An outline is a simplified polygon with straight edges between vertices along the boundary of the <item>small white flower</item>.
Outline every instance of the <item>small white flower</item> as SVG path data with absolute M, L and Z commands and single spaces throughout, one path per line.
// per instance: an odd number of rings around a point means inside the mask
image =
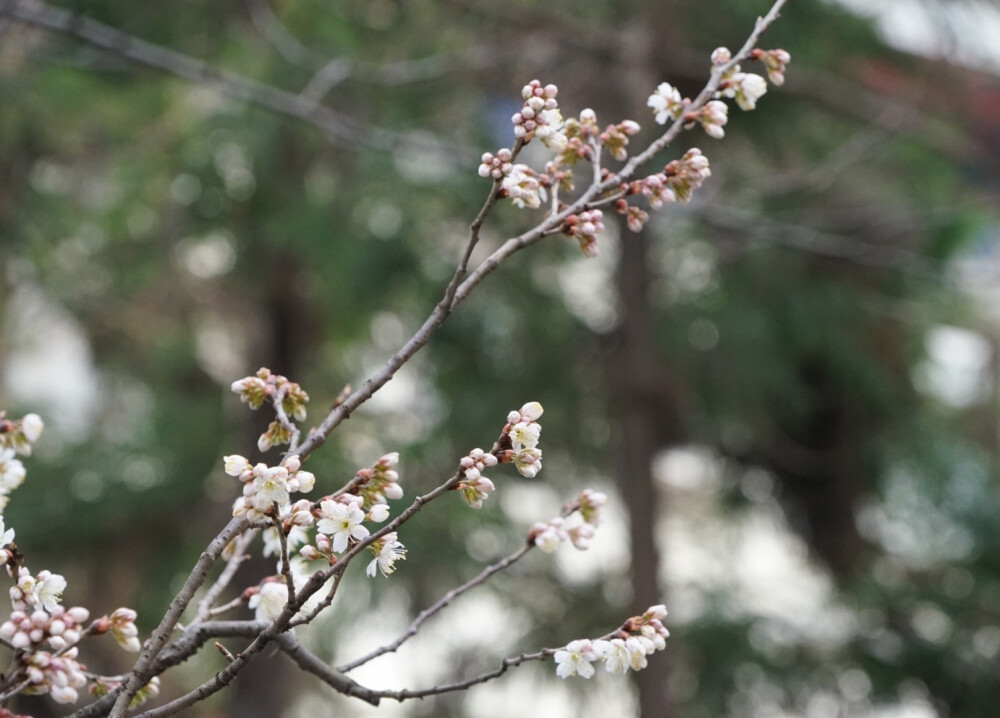
M 584 678 L 589 678 L 593 676 L 595 671 L 592 662 L 600 659 L 602 656 L 598 648 L 588 639 L 581 639 L 570 642 L 564 649 L 555 652 L 554 657 L 557 664 L 557 675 L 563 679 L 573 675 L 579 675 Z
M 340 553 L 346 550 L 350 539 L 361 540 L 369 535 L 368 529 L 361 525 L 365 517 L 364 512 L 356 506 L 351 506 L 331 500 L 326 500 L 321 503 L 322 518 L 317 523 L 317 530 L 324 534 L 329 535 L 332 539 L 333 552 Z
M 255 610 L 255 620 L 260 621 L 274 621 L 281 613 L 287 601 L 288 590 L 285 584 L 277 582 L 267 582 L 262 585 L 257 594 L 251 596 L 248 604 L 250 608 Z
M 395 568 L 394 564 L 398 560 L 405 559 L 406 550 L 403 544 L 397 540 L 397 532 L 390 532 L 380 539 L 374 542 L 371 547 L 375 556 L 366 569 L 367 576 L 374 577 L 378 569 L 383 575 L 387 576 L 394 572 Z
M 66 580 L 63 576 L 46 571 L 42 571 L 37 575 L 35 583 L 35 595 L 37 600 L 47 611 L 52 612 L 57 608 L 67 584 Z

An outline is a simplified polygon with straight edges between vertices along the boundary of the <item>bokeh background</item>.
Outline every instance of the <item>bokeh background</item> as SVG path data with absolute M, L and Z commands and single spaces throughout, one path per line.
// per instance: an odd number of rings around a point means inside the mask
M 996 51 L 1000 11 L 990 2 L 935 0 L 873 3 L 793 0 L 761 44 L 792 53 L 787 84 L 770 90 L 752 114 L 733 109 L 723 142 L 688 132 L 657 163 L 698 145 L 712 161 L 713 176 L 690 205 L 667 208 L 639 235 L 610 222 L 598 259 L 582 258 L 573 241 L 553 238 L 513 258 L 449 319 L 429 346 L 309 461 L 327 492 L 388 451 L 398 450 L 408 496 L 437 485 L 471 447 L 491 444 L 509 411 L 532 399 L 543 403 L 545 469 L 535 481 L 496 470 L 497 493 L 480 512 L 443 499 L 405 527 L 408 558 L 390 581 L 350 575 L 331 619 L 303 636 L 324 659 L 345 661 L 394 636 L 421 607 L 519 545 L 532 521 L 547 519 L 586 485 L 612 494 L 610 511 L 590 551 L 534 555 L 454 606 L 401 651 L 357 675 L 373 686 L 421 687 L 494 667 L 502 656 L 601 634 L 652 603 L 667 603 L 672 639 L 635 680 L 602 674 L 590 681 L 558 681 L 550 664 L 527 666 L 467 693 L 385 708 L 383 715 L 499 718 L 513 715 L 674 717 L 932 718 L 993 716 L 1000 697 L 999 297 L 1000 57 Z M 31 568 L 59 571 L 70 579 L 65 601 L 103 612 L 132 605 L 150 630 L 198 552 L 226 519 L 238 488 L 222 471 L 223 454 L 253 455 L 262 423 L 229 392 L 230 383 L 264 365 L 301 383 L 313 397 L 310 421 L 318 421 L 345 384 L 359 385 L 417 327 L 439 298 L 489 184 L 475 175 L 479 154 L 512 144 L 509 120 L 529 79 L 557 83 L 564 114 L 592 106 L 604 124 L 632 117 L 653 133 L 645 98 L 663 80 L 693 96 L 706 80 L 711 49 L 742 44 L 765 0 L 508 0 L 195 1 L 180 3 L 0 1 L 0 399 L 12 415 L 36 410 L 49 427 L 5 513 Z M 280 654 L 262 657 L 234 688 L 186 713 L 193 716 L 375 715 L 295 673 Z M 539 219 L 504 202 L 484 229 L 483 253 Z M 199 682 L 222 665 L 208 650 L 166 681 L 167 695 Z M 59 31 L 10 19 L 15 6 L 55 25 L 69 6 L 94 22 Z M 113 652 L 88 655 L 94 668 L 119 671 L 127 666 Z M 43 698 L 14 706 L 38 716 L 63 714 Z M 274 569 L 262 560 L 241 575 L 245 587 Z

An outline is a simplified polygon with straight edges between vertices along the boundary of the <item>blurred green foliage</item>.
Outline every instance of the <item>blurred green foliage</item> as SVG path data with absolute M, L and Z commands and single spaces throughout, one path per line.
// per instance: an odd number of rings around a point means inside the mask
M 39 317 L 61 316 L 85 342 L 81 361 L 93 390 L 83 405 L 5 382 L 8 409 L 43 412 L 52 429 L 5 515 L 32 565 L 66 572 L 73 601 L 102 611 L 133 604 L 149 628 L 167 603 L 177 580 L 228 514 L 236 490 L 220 470 L 224 453 L 251 453 L 261 423 L 228 390 L 229 382 L 266 365 L 309 390 L 314 423 L 346 383 L 358 385 L 412 332 L 438 299 L 489 185 L 475 176 L 478 153 L 510 143 L 508 122 L 523 83 L 535 77 L 558 84 L 565 113 L 593 103 L 603 122 L 630 116 L 652 127 L 641 101 L 624 90 L 628 73 L 672 82 L 691 95 L 703 83 L 712 47 L 739 44 L 765 6 L 758 1 L 687 3 L 619 2 L 304 2 L 192 2 L 166 7 L 97 0 L 72 6 L 86 16 L 255 80 L 298 92 L 336 57 L 343 76 L 323 100 L 357 128 L 363 141 L 341 142 L 304 123 L 65 37 L 13 24 L 0 29 L 0 251 L 7 328 L 3 358 L 32 362 L 66 337 Z M 995 208 L 982 198 L 996 174 L 956 107 L 937 105 L 926 87 L 947 72 L 961 88 L 965 73 L 888 50 L 868 23 L 837 6 L 813 0 L 792 3 L 763 43 L 793 53 L 787 88 L 772 88 L 754 113 L 733 112 L 724 142 L 686 134 L 669 158 L 693 142 L 706 149 L 715 175 L 691 207 L 670 209 L 650 225 L 651 306 L 659 372 L 649 387 L 649 402 L 667 394 L 680 409 L 684 445 L 707 450 L 725 478 L 708 494 L 721 527 L 764 513 L 805 542 L 814 568 L 830 580 L 824 602 L 849 618 L 832 639 L 820 641 L 792 620 L 759 613 L 719 587 L 660 583 L 689 602 L 672 627 L 671 658 L 652 658 L 679 716 L 755 716 L 777 707 L 800 715 L 863 715 L 871 706 L 923 700 L 942 716 L 987 716 L 998 694 L 995 408 L 991 386 L 967 406 L 950 406 L 913 380 L 927 365 L 928 332 L 942 325 L 972 326 L 996 343 L 955 267 L 995 235 Z M 406 529 L 407 563 L 392 579 L 406 585 L 405 609 L 413 612 L 521 541 L 531 509 L 501 495 L 558 506 L 591 480 L 613 486 L 619 438 L 609 375 L 624 316 L 613 273 L 616 240 L 608 238 L 601 261 L 588 263 L 558 237 L 511 259 L 444 325 L 431 344 L 387 389 L 392 399 L 359 411 L 309 462 L 328 491 L 386 451 L 399 450 L 409 497 L 439 482 L 471 447 L 491 445 L 508 411 L 531 399 L 546 406 L 544 490 L 505 475 L 482 512 L 444 501 Z M 501 602 L 519 616 L 517 651 L 604 632 L 620 620 L 628 600 L 624 565 L 610 564 L 580 580 L 535 556 L 492 587 Z M 362 590 L 330 633 L 327 650 L 348 635 L 368 604 L 400 598 L 380 582 Z M 538 216 L 501 206 L 483 234 L 487 246 L 530 225 Z M 414 715 L 470 715 L 460 696 L 413 707 Z M 621 65 L 638 26 L 656 40 L 640 66 Z M 872 88 L 873 78 L 889 74 L 901 89 L 897 98 Z M 765 493 L 746 490 L 752 470 L 769 476 Z M 668 517 L 675 500 L 669 482 L 659 487 Z M 897 100 L 911 109 L 901 120 L 889 105 Z M 67 545 L 80 564 L 64 568 Z

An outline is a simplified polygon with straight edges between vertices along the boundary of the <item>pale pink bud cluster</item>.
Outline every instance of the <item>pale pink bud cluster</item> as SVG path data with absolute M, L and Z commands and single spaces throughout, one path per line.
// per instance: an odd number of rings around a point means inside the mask
M 677 120 L 683 113 L 685 108 L 690 101 L 682 98 L 678 90 L 668 83 L 664 82 L 659 85 L 654 93 L 647 99 L 647 105 L 654 111 L 656 124 L 664 125 L 668 120 Z
M 777 86 L 783 85 L 785 79 L 784 74 L 786 66 L 791 60 L 789 53 L 782 49 L 777 49 L 766 51 L 758 50 L 753 50 L 752 57 L 763 62 L 767 71 L 768 77 L 773 84 Z
M 579 119 L 571 118 L 566 121 L 564 130 L 567 140 L 558 157 L 557 165 L 572 165 L 581 160 L 589 160 L 593 158 L 592 142 L 596 140 L 600 132 L 595 112 L 589 107 L 580 112 Z
M 455 488 L 462 492 L 464 498 L 471 508 L 480 509 L 484 502 L 495 489 L 493 482 L 481 473 L 488 468 L 495 466 L 498 462 L 497 457 L 491 453 L 487 453 L 477 447 L 459 461 L 459 467 L 465 479 L 456 484 Z
M 132 609 L 120 607 L 107 617 L 107 624 L 115 640 L 123 649 L 133 652 L 137 652 L 142 648 L 138 636 L 138 630 L 135 624 L 137 613 Z
M 625 120 L 615 125 L 610 125 L 601 133 L 598 136 L 599 141 L 606 147 L 613 158 L 617 160 L 624 160 L 628 157 L 626 148 L 629 143 L 629 136 L 633 136 L 639 133 L 640 129 L 639 124 L 631 120 Z
M 571 215 L 566 218 L 563 225 L 563 233 L 578 240 L 582 253 L 588 257 L 595 257 L 600 253 L 596 236 L 604 230 L 603 213 L 598 208 L 582 212 L 578 215 Z
M 395 562 L 405 559 L 406 551 L 404 545 L 398 541 L 398 536 L 396 532 L 389 532 L 372 543 L 370 547 L 375 557 L 366 568 L 366 575 L 375 578 L 377 571 L 381 571 L 384 576 L 388 576 L 395 571 Z
M 479 166 L 478 173 L 482 178 L 490 177 L 494 179 L 500 179 L 510 174 L 513 167 L 512 162 L 512 150 L 504 148 L 499 150 L 495 156 L 488 152 L 483 154 L 481 160 L 481 165 Z
M 285 458 L 279 466 L 269 467 L 262 462 L 251 467 L 247 459 L 239 455 L 224 456 L 226 473 L 239 479 L 244 484 L 243 495 L 234 502 L 233 516 L 242 516 L 250 520 L 258 520 L 275 513 L 281 515 L 287 508 L 290 493 L 300 492 L 307 493 L 313 489 L 316 477 L 310 472 L 301 470 L 301 463 L 298 456 L 294 455 Z
M 704 156 L 698 148 L 690 148 L 680 159 L 671 161 L 664 169 L 664 174 L 677 200 L 683 203 L 690 201 L 694 191 L 698 189 L 711 174 L 708 158 Z
M 362 508 L 371 509 L 380 505 L 385 505 L 388 499 L 400 499 L 403 495 L 403 491 L 398 482 L 399 476 L 395 469 L 399 461 L 399 452 L 392 452 L 381 457 L 372 467 L 359 470 L 355 476 L 354 483 L 357 492 L 363 500 Z M 378 509 L 379 515 L 384 509 Z M 388 510 L 387 505 L 384 510 Z
M 16 610 L 12 612 L 9 619 L 0 626 L 0 636 L 16 649 L 32 649 L 46 643 L 54 650 L 60 651 L 79 642 L 86 627 L 82 625 L 90 618 L 87 609 L 80 607 L 65 608 L 57 605 L 52 612 L 37 610 L 29 614 L 23 610 Z
M 4 412 L 0 412 L 0 449 L 11 449 L 14 453 L 26 456 L 31 456 L 33 446 L 40 437 L 44 427 L 44 423 L 38 414 L 31 413 L 26 415 L 19 420 L 6 419 Z
M 641 616 L 630 618 L 611 640 L 599 639 L 579 639 L 571 642 L 554 654 L 557 675 L 562 678 L 578 675 L 584 678 L 591 678 L 595 672 L 593 664 L 602 660 L 608 673 L 624 673 L 631 669 L 637 671 L 647 667 L 647 656 L 666 647 L 665 640 L 670 634 L 661 621 L 668 614 L 662 604 L 650 608 Z
M 521 110 L 512 117 L 515 136 L 523 139 L 526 144 L 536 137 L 549 147 L 560 151 L 565 145 L 566 138 L 561 131 L 563 122 L 556 98 L 559 89 L 553 84 L 542 86 L 538 80 L 533 80 L 522 89 L 522 96 L 525 101 Z
M 47 651 L 39 651 L 28 654 L 22 659 L 22 667 L 26 674 L 29 684 L 22 692 L 26 694 L 40 694 L 49 693 L 56 702 L 63 704 L 77 702 L 79 695 L 77 689 L 84 687 L 88 682 L 82 666 L 76 660 L 79 650 L 74 647 L 57 656 Z
M 547 198 L 547 193 L 544 185 L 535 171 L 525 164 L 515 164 L 507 175 L 503 178 L 501 194 L 506 197 L 510 197 L 518 208 L 526 208 L 537 209 Z
M 639 180 L 633 183 L 634 190 L 646 197 L 652 209 L 661 209 L 664 204 L 676 202 L 676 196 L 671 186 L 670 178 L 664 173 L 658 173 Z
M 725 132 L 723 128 L 727 124 L 728 118 L 728 107 L 724 102 L 717 100 L 712 100 L 707 103 L 693 119 L 701 123 L 702 127 L 708 135 L 716 139 L 720 139 L 724 137 Z
M 630 230 L 638 233 L 649 219 L 649 214 L 640 208 L 628 204 L 627 200 L 623 199 L 619 199 L 615 201 L 614 206 L 617 212 L 625 216 L 627 225 Z
M 529 533 L 529 540 L 538 548 L 547 553 L 553 553 L 561 542 L 566 540 L 569 536 L 567 532 L 563 527 L 564 520 L 560 517 L 556 517 L 545 523 L 541 522 L 534 524 Z
M 534 524 L 528 534 L 528 540 L 538 548 L 547 553 L 553 553 L 561 541 L 569 540 L 578 550 L 586 550 L 589 546 L 599 522 L 599 508 L 607 502 L 607 494 L 587 489 L 573 502 L 564 507 L 563 516 L 553 518 L 547 522 Z M 567 524 L 576 514 L 580 515 L 575 525 Z
M 67 585 L 64 577 L 46 570 L 41 571 L 37 576 L 33 576 L 26 567 L 22 566 L 18 569 L 17 582 L 10 590 L 10 596 L 13 608 L 17 610 L 24 610 L 32 606 L 40 606 L 51 613 L 58 609 L 62 594 Z

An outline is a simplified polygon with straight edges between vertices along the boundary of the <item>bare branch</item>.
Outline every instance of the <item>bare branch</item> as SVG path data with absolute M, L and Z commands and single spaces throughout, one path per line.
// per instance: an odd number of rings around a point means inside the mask
M 277 637 L 276 642 L 285 654 L 304 670 L 316 676 L 339 693 L 359 698 L 373 705 L 378 705 L 381 698 L 378 692 L 365 688 L 351 679 L 338 670 L 332 668 L 300 644 L 291 633 L 287 633 Z
M 132 699 L 141 687 L 145 685 L 151 676 L 149 669 L 165 645 L 177 622 L 193 598 L 197 590 L 206 579 L 211 566 L 219 557 L 231 540 L 246 528 L 246 521 L 234 517 L 213 540 L 199 558 L 180 591 L 174 598 L 159 625 L 145 646 L 128 678 L 124 683 L 109 718 L 120 718 L 124 716 Z
M 222 572 L 197 605 L 195 617 L 191 623 L 201 622 L 207 620 L 214 610 L 213 605 L 232 579 L 239 567 L 247 558 L 245 552 L 256 535 L 256 531 L 251 529 L 246 531 L 235 540 L 233 554 Z
M 495 574 L 507 568 L 521 558 L 535 546 L 531 543 L 527 543 L 517 551 L 485 569 L 479 574 L 465 583 L 448 592 L 434 604 L 420 612 L 404 633 L 394 641 L 371 652 L 353 661 L 338 667 L 339 671 L 346 673 L 386 653 L 394 652 L 405 642 L 417 633 L 424 622 L 447 606 L 456 598 L 472 588 L 483 583 Z

